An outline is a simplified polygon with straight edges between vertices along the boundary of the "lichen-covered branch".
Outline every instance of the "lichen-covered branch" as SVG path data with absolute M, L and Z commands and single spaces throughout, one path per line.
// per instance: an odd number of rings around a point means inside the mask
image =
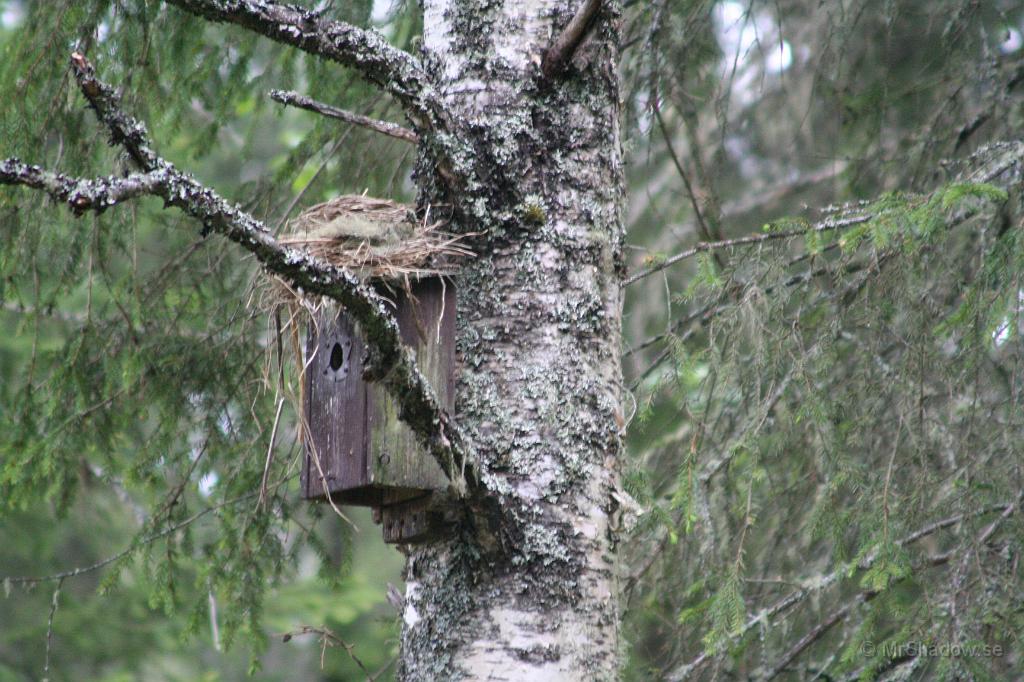
M 164 178 L 163 174 L 157 172 L 133 174 L 123 178 L 111 177 L 88 180 L 75 178 L 45 170 L 39 167 L 23 163 L 17 159 L 0 160 L 0 184 L 19 184 L 43 191 L 69 206 L 77 215 L 89 210 L 100 212 L 126 200 L 156 193 Z
M 292 91 L 274 90 L 270 91 L 270 97 L 280 103 L 304 109 L 325 116 L 363 127 L 388 136 L 408 142 L 417 143 L 419 138 L 415 132 L 397 124 L 368 117 L 328 105 Z
M 261 222 L 154 153 L 143 125 L 121 110 L 112 89 L 94 77 L 94 70 L 83 56 L 76 53 L 71 57 L 76 79 L 99 117 L 112 132 L 112 141 L 123 146 L 144 171 L 124 178 L 76 179 L 11 159 L 0 162 L 0 184 L 18 184 L 41 190 L 70 207 L 77 215 L 88 210 L 99 212 L 123 200 L 145 195 L 157 196 L 202 222 L 205 231 L 221 233 L 254 254 L 266 270 L 282 278 L 300 291 L 336 299 L 360 325 L 371 354 L 367 379 L 380 381 L 399 406 L 399 415 L 424 444 L 454 485 L 464 485 L 470 493 L 480 490 L 478 471 L 459 428 L 442 408 L 431 386 L 416 366 L 412 352 L 401 341 L 398 325 L 385 300 L 350 272 L 281 245 Z
M 422 128 L 437 127 L 444 115 L 439 101 L 433 96 L 431 83 L 415 57 L 395 47 L 376 32 L 359 28 L 343 22 L 326 19 L 320 13 L 294 5 L 288 5 L 262 0 L 166 0 L 171 4 L 208 20 L 238 25 L 275 41 L 295 47 L 317 56 L 354 68 L 366 79 L 397 98 L 417 126 Z
M 111 144 L 123 147 L 138 167 L 147 171 L 156 170 L 158 163 L 158 156 L 150 146 L 145 125 L 130 116 L 120 108 L 118 97 L 113 88 L 99 80 L 91 63 L 81 53 L 73 52 L 70 58 L 72 70 L 82 92 L 99 119 L 111 132 Z
M 468 146 L 439 91 L 417 58 L 393 46 L 377 33 L 323 17 L 321 13 L 301 7 L 262 0 L 166 0 L 171 4 L 205 19 L 238 25 L 283 44 L 291 45 L 308 53 L 355 69 L 365 78 L 396 98 L 403 108 L 433 162 L 433 166 L 454 194 L 479 193 L 484 186 L 476 152 Z M 472 203 L 476 220 L 486 219 L 491 212 L 484 199 Z

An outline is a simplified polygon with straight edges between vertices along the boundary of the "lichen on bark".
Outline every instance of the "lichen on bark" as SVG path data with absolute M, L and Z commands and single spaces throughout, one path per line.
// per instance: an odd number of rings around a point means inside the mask
M 543 77 L 539 57 L 576 10 L 575 3 L 554 1 L 457 3 L 435 0 L 425 3 L 424 64 L 439 83 L 438 94 L 459 125 L 473 175 L 489 181 L 470 195 L 456 195 L 436 170 L 429 143 L 424 146 L 417 173 L 422 202 L 456 204 L 454 229 L 466 233 L 479 256 L 459 276 L 457 416 L 479 458 L 483 481 L 502 509 L 498 531 L 467 523 L 439 544 L 410 548 L 406 576 L 409 584 L 399 677 L 411 680 L 473 679 L 610 680 L 618 677 L 618 603 L 613 531 L 610 524 L 621 443 L 619 341 L 622 262 L 622 186 L 616 66 L 615 4 L 607 2 L 584 43 L 557 81 Z

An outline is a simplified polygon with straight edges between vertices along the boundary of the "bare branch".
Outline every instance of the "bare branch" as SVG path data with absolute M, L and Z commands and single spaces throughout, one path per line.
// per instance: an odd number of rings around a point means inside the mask
M 784 654 L 782 658 L 765 677 L 766 682 L 773 679 L 779 675 L 808 647 L 823 636 L 834 626 L 846 618 L 854 607 L 869 600 L 878 594 L 875 590 L 859 593 L 849 602 L 831 614 L 823 621 L 819 623 L 806 634 Z
M 171 4 L 211 21 L 230 23 L 241 26 L 281 43 L 293 46 L 316 56 L 354 68 L 367 80 L 397 98 L 418 133 L 434 132 L 428 152 L 434 156 L 437 174 L 457 192 L 473 191 L 480 181 L 465 139 L 453 133 L 452 116 L 438 94 L 434 83 L 415 57 L 391 45 L 378 33 L 324 18 L 320 13 L 297 6 L 281 4 L 267 0 L 166 0 Z M 486 207 L 486 203 L 478 202 L 474 206 Z
M 558 75 L 570 61 L 575 51 L 591 27 L 601 5 L 601 0 L 584 0 L 569 23 L 557 37 L 545 54 L 541 65 L 543 74 L 547 78 L 552 78 Z
M 672 142 L 672 138 L 661 112 L 658 96 L 656 92 L 652 99 L 652 109 L 658 124 L 671 159 L 682 180 L 696 217 L 700 235 L 704 241 L 712 241 L 720 239 L 721 235 L 716 231 L 712 231 L 706 221 L 695 191 Z M 720 267 L 725 267 L 719 256 L 715 254 L 716 261 Z
M 402 343 L 398 326 L 385 300 L 350 272 L 279 244 L 262 223 L 152 152 L 144 127 L 121 110 L 112 90 L 94 78 L 90 64 L 77 53 L 72 58 L 80 84 L 102 121 L 110 127 L 114 141 L 120 141 L 146 172 L 120 181 L 109 179 L 86 180 L 74 179 L 27 165 L 13 158 L 0 163 L 0 184 L 20 184 L 42 190 L 70 206 L 77 215 L 86 210 L 101 211 L 124 196 L 156 195 L 202 222 L 206 232 L 216 231 L 243 246 L 257 257 L 266 270 L 284 279 L 299 291 L 337 300 L 360 325 L 370 354 L 365 371 L 367 380 L 380 381 L 399 406 L 399 417 L 412 429 L 454 485 L 464 484 L 470 492 L 478 492 L 481 487 L 476 465 L 458 427 L 440 404 L 430 384 L 417 367 L 411 350 Z
M 739 216 L 779 201 L 805 188 L 814 186 L 824 181 L 833 179 L 845 172 L 849 164 L 843 160 L 835 163 L 826 165 L 816 170 L 800 173 L 790 179 L 777 184 L 749 197 L 726 203 L 721 210 L 723 218 Z
M 365 674 L 368 681 L 376 680 L 378 676 L 371 673 L 355 653 L 353 644 L 348 643 L 327 627 L 319 627 L 304 625 L 296 630 L 281 634 L 282 642 L 287 642 L 295 637 L 312 634 L 317 635 L 321 643 L 321 667 L 323 667 L 325 651 L 329 647 L 340 646 Z
M 59 604 L 59 599 L 63 584 L 63 580 L 59 580 L 51 598 L 51 605 L 47 622 L 45 654 L 43 677 L 44 680 L 48 679 L 50 665 L 54 618 Z
M 702 213 L 707 223 L 709 231 L 717 239 L 721 239 L 723 232 L 722 223 L 723 213 L 721 203 L 713 181 L 707 170 L 703 157 L 702 146 L 699 137 L 699 123 L 695 108 L 691 102 L 680 107 L 680 114 L 684 124 L 689 148 L 696 172 L 697 180 L 702 190 L 700 196 L 702 207 Z
M 172 534 L 188 526 L 209 514 L 258 496 L 259 491 L 254 491 L 200 510 L 187 518 L 143 538 L 136 539 L 126 548 L 115 554 L 109 556 L 92 564 L 62 571 L 54 574 L 39 576 L 6 576 L 0 577 L 0 581 L 11 584 L 22 584 L 33 585 L 45 582 L 61 581 L 94 572 L 127 557 L 133 552 Z M 272 487 L 276 487 L 290 480 L 286 478 L 275 482 Z
M 317 12 L 293 5 L 286 5 L 264 0 L 166 0 L 171 4 L 208 20 L 238 25 L 276 41 L 355 69 L 366 79 L 396 97 L 419 127 L 436 127 L 443 115 L 439 101 L 427 95 L 432 90 L 428 78 L 416 57 L 391 45 L 377 32 L 359 28 L 343 22 L 325 19 Z
M 857 594 L 854 599 L 835 611 L 814 627 L 786 652 L 782 658 L 765 677 L 766 682 L 778 676 L 806 649 L 835 625 L 845 619 L 855 607 L 862 603 L 869 601 L 879 594 L 879 590 L 867 590 Z M 988 509 L 982 511 L 987 512 L 1002 510 L 1001 514 L 984 529 L 974 541 L 972 546 L 979 546 L 985 544 L 991 536 L 1005 520 L 1015 512 L 1018 504 L 1017 502 Z M 936 530 L 951 525 L 951 519 L 945 519 L 922 529 L 902 540 L 899 544 L 904 545 Z M 942 554 L 929 558 L 926 565 L 932 567 L 947 564 L 956 554 L 958 550 L 951 550 Z M 962 521 L 964 515 L 958 515 Z
M 419 137 L 415 132 L 400 125 L 367 117 L 359 114 L 337 108 L 292 91 L 275 90 L 270 91 L 270 97 L 278 102 L 307 110 L 325 116 L 370 129 L 388 136 L 415 144 L 419 141 Z
M 281 43 L 296 47 L 310 54 L 354 68 L 366 79 L 397 99 L 419 135 L 433 131 L 426 152 L 432 156 L 436 173 L 456 193 L 475 192 L 483 182 L 475 154 L 471 152 L 468 141 L 457 133 L 453 117 L 440 96 L 435 83 L 416 57 L 391 45 L 378 33 L 324 18 L 320 12 L 266 0 L 165 0 L 170 4 L 209 20 L 237 25 Z M 487 200 L 469 203 L 477 218 L 490 215 Z

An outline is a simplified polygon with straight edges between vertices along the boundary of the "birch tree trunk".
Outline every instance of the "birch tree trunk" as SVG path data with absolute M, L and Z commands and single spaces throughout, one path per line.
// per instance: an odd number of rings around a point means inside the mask
M 477 153 L 471 163 L 484 183 L 453 192 L 425 147 L 417 174 L 423 203 L 451 205 L 457 231 L 474 234 L 475 259 L 459 279 L 459 368 L 456 418 L 475 447 L 485 485 L 499 501 L 501 523 L 465 522 L 451 538 L 409 550 L 400 675 L 404 680 L 609 680 L 617 678 L 619 647 L 614 518 L 618 460 L 622 447 L 620 350 L 623 196 L 618 114 L 616 6 L 606 2 L 561 72 L 547 78 L 540 69 L 546 52 L 580 8 L 583 0 L 425 1 L 423 57 L 462 136 Z

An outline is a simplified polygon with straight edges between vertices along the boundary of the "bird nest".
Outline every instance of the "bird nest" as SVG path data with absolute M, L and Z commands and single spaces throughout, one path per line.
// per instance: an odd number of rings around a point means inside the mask
M 288 222 L 286 232 L 278 239 L 282 245 L 298 250 L 316 259 L 348 270 L 364 281 L 383 284 L 385 290 L 397 286 L 408 290 L 411 281 L 422 277 L 452 274 L 459 258 L 473 256 L 472 252 L 460 245 L 460 237 L 443 232 L 443 223 L 429 218 L 418 219 L 410 207 L 393 201 L 363 196 L 341 196 L 310 208 Z M 258 299 L 258 307 L 268 312 L 274 312 L 285 306 L 295 312 L 300 308 L 312 313 L 318 312 L 324 302 L 298 291 L 282 278 L 268 273 L 265 286 Z
M 431 275 L 450 274 L 454 258 L 472 255 L 466 248 L 459 246 L 459 237 L 442 232 L 442 222 L 425 219 L 418 220 L 410 207 L 393 201 L 361 196 L 342 196 L 310 208 L 289 222 L 287 232 L 279 241 L 284 245 L 298 249 L 333 265 L 347 268 L 362 279 L 385 280 L 401 280 Z

